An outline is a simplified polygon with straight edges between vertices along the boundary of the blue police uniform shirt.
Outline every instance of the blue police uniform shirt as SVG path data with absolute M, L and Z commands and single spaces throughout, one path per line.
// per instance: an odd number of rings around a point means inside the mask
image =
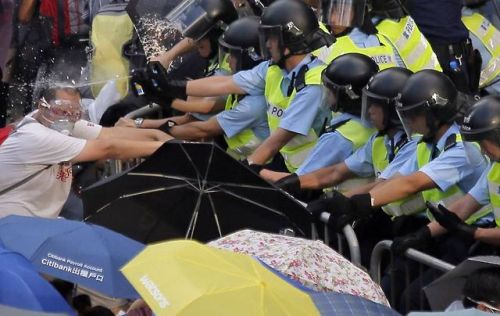
M 464 192 L 468 192 L 478 180 L 483 172 L 487 167 L 487 162 L 476 146 L 462 142 L 457 142 L 456 145 L 443 152 L 448 136 L 452 134 L 459 135 L 459 126 L 454 122 L 439 140 L 436 146 L 441 153 L 440 155 L 419 169 L 418 168 L 416 151 L 411 159 L 404 164 L 399 171 L 403 175 L 408 175 L 418 171 L 425 173 L 437 185 L 440 190 L 444 191 L 448 190 L 451 186 L 456 185 Z M 427 144 L 430 149 L 431 145 Z
M 319 134 L 325 120 L 329 115 L 329 109 L 321 107 L 321 96 L 322 94 L 320 85 L 307 85 L 306 87 L 297 92 L 289 107 L 285 110 L 281 118 L 279 127 L 286 130 L 303 135 L 307 135 L 311 127 Z M 264 95 L 266 74 L 270 65 L 270 61 L 264 61 L 252 69 L 239 72 L 233 75 L 233 81 L 243 90 L 250 95 Z M 286 95 L 293 75 L 298 72 L 303 65 L 308 64 L 310 69 L 322 65 L 322 62 L 316 58 L 312 58 L 311 54 L 307 54 L 301 62 L 289 72 L 282 69 L 284 76 L 280 87 L 283 94 Z
M 489 168 L 486 169 L 481 176 L 477 182 L 473 187 L 468 193 L 469 194 L 480 204 L 482 205 L 486 205 L 490 203 L 490 198 L 489 194 L 488 181 L 487 177 L 492 165 L 490 164 Z
M 390 163 L 378 177 L 378 178 L 383 179 L 388 179 L 395 175 L 402 167 L 408 160 L 412 159 L 415 154 L 416 150 L 420 137 L 413 136 L 411 140 L 401 148 L 399 150 L 393 161 Z
M 473 47 L 479 51 L 482 59 L 482 70 L 488 64 L 492 57 L 492 56 L 478 37 L 476 37 L 471 31 L 469 34 Z M 497 76 L 490 85 L 484 88 L 489 94 L 500 95 L 500 77 Z M 463 8 L 462 12 L 464 16 L 469 16 L 474 13 L 471 9 Z
M 223 130 L 225 135 L 230 138 L 236 135 L 246 129 L 251 128 L 255 135 L 262 140 L 266 139 L 269 135 L 269 129 L 267 119 L 267 105 L 264 96 L 253 96 L 247 95 L 239 101 L 237 105 L 233 108 L 222 112 L 216 115 L 216 119 Z
M 440 44 L 453 44 L 465 41 L 468 37 L 468 31 L 461 21 L 461 16 L 462 0 L 412 0 L 407 2 L 407 7 L 412 17 L 421 31 L 427 39 L 433 43 Z
M 375 172 L 373 164 L 373 143 L 379 132 L 375 132 L 369 139 L 366 144 L 361 147 L 344 161 L 349 170 L 360 177 L 366 177 L 373 176 Z M 399 149 L 391 163 L 393 170 L 397 170 L 413 155 L 416 148 L 416 140 L 411 140 Z M 403 137 L 406 138 L 404 131 L 397 131 L 393 138 L 394 147 Z M 384 135 L 384 144 L 387 150 L 387 154 L 391 152 L 391 139 L 386 135 Z M 378 174 L 375 176 L 379 177 L 382 175 Z
M 296 172 L 297 175 L 303 175 L 328 166 L 342 162 L 352 154 L 354 150 L 352 142 L 336 131 L 325 133 L 320 137 L 317 143 L 306 159 L 301 165 Z M 361 119 L 348 113 L 342 113 L 334 117 L 331 121 L 330 125 L 334 125 L 342 121 L 349 119 L 355 120 L 361 123 Z

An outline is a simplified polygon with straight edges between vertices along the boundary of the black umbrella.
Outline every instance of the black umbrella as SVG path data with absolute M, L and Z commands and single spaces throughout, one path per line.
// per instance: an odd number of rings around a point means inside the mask
M 252 171 L 231 157 L 215 144 L 177 141 L 170 141 L 164 145 L 143 163 L 117 176 L 100 181 L 83 191 L 83 198 L 87 221 L 107 227 L 142 242 L 149 242 L 173 238 L 191 238 L 205 242 L 244 228 L 276 233 L 288 228 L 292 229 L 297 236 L 310 236 L 312 216 L 299 202 L 289 195 L 261 178 Z

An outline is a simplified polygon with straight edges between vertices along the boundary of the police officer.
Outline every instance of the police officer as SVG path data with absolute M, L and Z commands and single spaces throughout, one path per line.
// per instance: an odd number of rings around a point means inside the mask
M 364 145 L 374 130 L 369 123 L 364 125 L 361 121 L 362 90 L 366 85 L 371 77 L 378 72 L 378 66 L 370 57 L 357 53 L 350 53 L 340 56 L 333 60 L 325 70 L 322 76 L 323 86 L 323 106 L 331 109 L 334 114 L 326 133 L 322 135 L 313 150 L 295 173 L 300 176 L 330 165 L 338 163 L 350 156 L 354 151 Z
M 407 0 L 407 7 L 410 13 L 420 30 L 425 36 L 431 45 L 439 61 L 444 73 L 450 77 L 459 91 L 468 94 L 476 93 L 477 87 L 471 80 L 479 70 L 480 66 L 477 62 L 469 38 L 468 32 L 461 20 L 461 16 L 462 0 L 437 1 L 433 0 Z
M 327 64 L 340 55 L 351 52 L 361 53 L 371 57 L 378 65 L 380 69 L 397 66 L 405 67 L 398 54 L 387 40 L 381 35 L 377 34 L 377 30 L 370 20 L 366 0 L 321 0 L 322 21 L 330 27 L 331 31 L 337 38 L 336 44 L 322 50 L 317 57 L 321 59 Z
M 406 67 L 414 72 L 424 69 L 433 69 L 438 71 L 442 71 L 436 56 L 427 40 L 420 31 L 413 18 L 409 16 L 407 11 L 398 0 L 371 0 L 371 12 L 372 20 L 379 34 L 383 35 L 391 44 L 398 53 Z
M 483 152 L 490 158 L 491 163 L 471 190 L 464 196 L 452 204 L 448 208 L 442 205 L 429 204 L 429 208 L 436 220 L 422 228 L 422 233 L 414 233 L 394 241 L 393 248 L 402 253 L 408 248 L 424 243 L 433 236 L 438 236 L 444 233 L 445 229 L 466 239 L 475 239 L 498 247 L 500 243 L 500 230 L 496 228 L 479 228 L 473 225 L 468 225 L 462 221 L 488 204 L 492 205 L 497 227 L 500 226 L 500 200 L 499 196 L 500 180 L 500 96 L 487 96 L 479 101 L 471 108 L 462 125 L 460 131 L 464 140 L 478 142 Z
M 239 72 L 232 76 L 220 76 L 191 81 L 167 81 L 161 74 L 151 73 L 152 81 L 160 82 L 160 92 L 175 96 L 189 95 L 198 96 L 208 96 L 232 94 L 264 95 L 268 104 L 268 121 L 271 132 L 270 137 L 260 145 L 248 159 L 248 163 L 256 171 L 260 171 L 261 167 L 276 154 L 280 152 L 289 171 L 294 172 L 303 161 L 316 142 L 323 123 L 328 114 L 328 110 L 320 108 L 321 94 L 321 72 L 324 68 L 321 62 L 313 57 L 309 52 L 333 42 L 333 37 L 320 29 L 314 12 L 303 2 L 296 0 L 280 0 L 271 4 L 262 15 L 260 30 L 261 48 L 268 60 L 249 70 Z
M 472 42 L 473 47 L 479 51 L 482 61 L 480 74 L 479 78 L 474 78 L 478 83 L 480 89 L 484 89 L 485 93 L 498 95 L 500 92 L 500 33 L 496 27 L 492 24 L 482 15 L 473 11 L 470 7 L 464 7 L 462 10 L 462 21 L 469 31 L 469 35 Z M 471 2 L 478 2 L 476 1 L 466 1 L 466 5 Z
M 268 106 L 263 95 L 230 95 L 223 107 L 224 111 L 203 122 L 192 122 L 180 125 L 176 119 L 144 120 L 140 126 L 144 128 L 159 128 L 180 139 L 194 140 L 223 135 L 228 147 L 228 153 L 238 159 L 243 159 L 250 155 L 269 135 L 266 110 Z M 219 59 L 227 59 L 233 73 L 252 68 L 262 61 L 259 44 L 259 18 L 255 16 L 248 16 L 233 22 L 222 35 L 219 41 Z M 133 126 L 127 119 L 121 119 L 121 125 Z M 210 111 L 218 110 L 216 104 Z
M 297 194 L 298 189 L 319 189 L 333 186 L 347 179 L 355 176 L 362 177 L 379 177 L 390 163 L 393 170 L 397 170 L 413 153 L 416 147 L 416 140 L 409 141 L 403 129 L 395 108 L 395 100 L 411 73 L 408 69 L 397 67 L 392 67 L 375 74 L 370 80 L 362 92 L 363 96 L 362 116 L 363 120 L 369 120 L 373 126 L 377 129 L 376 133 L 372 134 L 365 144 L 348 157 L 340 160 L 335 164 L 298 177 L 293 175 L 283 179 L 276 184 L 292 194 Z
M 330 199 L 320 200 L 311 206 L 316 213 L 321 209 L 331 211 L 330 224 L 339 230 L 353 220 L 366 217 L 371 213 L 373 208 L 385 205 L 407 197 L 420 191 L 426 201 L 436 202 L 441 201 L 446 205 L 457 199 L 470 189 L 477 181 L 487 165 L 478 149 L 469 143 L 462 141 L 457 124 L 453 122 L 456 112 L 458 93 L 451 80 L 445 74 L 432 70 L 423 70 L 414 74 L 409 78 L 402 91 L 401 96 L 396 108 L 401 119 L 406 132 L 409 138 L 415 132 L 423 135 L 415 153 L 399 170 L 401 176 L 395 177 L 372 189 L 366 194 L 355 195 L 348 199 L 339 194 Z M 484 215 L 482 209 L 480 214 L 473 215 L 470 219 L 471 223 Z

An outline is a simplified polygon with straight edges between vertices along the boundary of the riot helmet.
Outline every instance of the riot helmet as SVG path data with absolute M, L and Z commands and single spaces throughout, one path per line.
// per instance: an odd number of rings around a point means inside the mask
M 247 16 L 252 16 L 252 15 L 260 17 L 265 7 L 269 6 L 273 1 L 274 0 L 233 0 L 234 5 L 237 11 L 240 18 Z
M 486 139 L 493 141 L 500 148 L 500 96 L 495 96 L 491 95 L 483 98 L 476 102 L 467 113 L 461 126 L 460 131 L 464 140 L 473 142 L 474 141 L 480 141 Z
M 230 56 L 230 58 L 235 58 L 236 62 L 235 69 L 232 69 L 234 74 L 240 70 L 244 70 L 252 68 L 263 60 L 260 55 L 259 38 L 259 34 L 260 18 L 253 16 L 247 16 L 232 23 L 226 30 L 219 39 L 219 64 L 223 63 L 224 59 Z
M 396 105 L 396 109 L 409 139 L 414 132 L 423 134 L 423 141 L 432 141 L 438 129 L 442 126 L 451 122 L 455 119 L 457 112 L 457 101 L 458 91 L 450 78 L 443 73 L 435 70 L 427 69 L 416 72 L 408 79 L 399 96 Z
M 396 112 L 396 101 L 399 94 L 403 88 L 406 82 L 413 72 L 403 67 L 391 67 L 374 74 L 362 91 L 362 110 L 361 117 L 366 126 L 370 119 L 369 111 L 373 111 L 376 110 L 370 107 L 376 107 L 380 109 L 383 119 L 377 124 L 372 124 L 382 132 L 386 132 L 388 129 L 401 127 L 401 122 Z
M 324 46 L 330 46 L 334 41 L 334 37 L 319 28 L 319 23 L 312 9 L 303 2 L 299 0 L 278 0 L 265 9 L 261 18 L 261 24 L 259 30 L 260 45 L 264 59 L 272 59 L 275 64 L 284 67 L 284 62 L 290 55 L 297 55 L 306 54 Z M 284 51 L 288 49 L 288 54 Z
M 179 29 L 184 37 L 192 38 L 193 40 L 198 41 L 207 35 L 212 29 L 217 28 L 224 30 L 226 26 L 235 21 L 238 17 L 236 10 L 231 0 L 184 0 L 167 15 L 166 19 Z
M 463 3 L 463 4 L 469 8 L 474 9 L 478 8 L 482 6 L 490 0 L 464 0 Z
M 347 53 L 334 59 L 322 73 L 322 106 L 329 107 L 335 112 L 339 111 L 353 114 L 359 116 L 361 113 L 361 102 L 362 90 L 366 85 L 371 77 L 379 71 L 378 65 L 369 57 L 365 55 L 357 53 Z

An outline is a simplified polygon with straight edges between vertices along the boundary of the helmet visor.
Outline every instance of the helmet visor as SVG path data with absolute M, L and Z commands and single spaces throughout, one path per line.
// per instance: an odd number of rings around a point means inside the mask
M 274 62 L 278 62 L 283 56 L 284 46 L 284 42 L 282 29 L 280 25 L 272 25 L 274 26 L 266 25 L 260 25 L 259 28 L 259 40 L 261 52 L 261 56 L 266 60 L 273 59 Z
M 183 36 L 191 38 L 196 41 L 198 41 L 206 35 L 214 25 L 207 19 L 204 17 L 208 14 L 201 5 L 199 0 L 187 0 L 182 2 L 169 13 L 166 18 L 171 23 L 181 32 Z
M 330 108 L 333 112 L 337 112 L 339 110 L 339 106 L 338 106 L 340 87 L 334 84 L 326 84 L 324 83 L 321 87 L 322 94 L 321 99 L 321 108 Z
M 219 41 L 219 55 L 218 53 L 219 61 L 219 65 L 223 67 L 223 65 L 228 65 L 231 70 L 233 74 L 241 70 L 242 68 L 242 57 L 244 52 L 241 48 L 231 47 L 223 45 L 221 41 Z
M 321 14 L 323 22 L 333 27 L 354 27 L 363 25 L 364 16 L 366 3 L 366 0 L 321 0 Z
M 399 117 L 407 136 L 410 140 L 413 134 L 425 134 L 428 127 L 427 122 L 428 106 L 424 106 L 428 103 L 425 101 L 421 103 L 406 107 L 398 100 L 396 102 L 396 111 Z

